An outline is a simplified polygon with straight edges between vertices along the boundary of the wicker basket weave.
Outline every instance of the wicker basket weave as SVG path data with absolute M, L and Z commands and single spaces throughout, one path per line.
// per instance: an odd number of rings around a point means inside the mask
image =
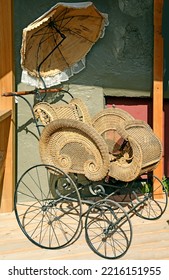
M 125 144 L 123 148 L 119 154 L 115 155 L 110 165 L 109 175 L 114 178 L 123 181 L 127 182 L 131 181 L 135 179 L 140 175 L 146 172 L 150 172 L 156 168 L 162 156 L 162 146 L 160 140 L 156 136 L 153 131 L 148 124 L 143 121 L 139 120 L 134 120 L 125 122 L 118 127 L 118 132 L 122 139 L 124 140 Z
M 50 104 L 46 102 L 39 102 L 39 103 L 35 105 L 33 109 L 34 111 L 35 117 L 41 121 L 43 125 L 46 125 L 56 119 L 63 119 L 61 118 L 74 119 L 79 120 L 79 116 L 75 105 L 74 104 L 68 105 L 70 104 L 58 105 L 54 104 Z
M 161 143 L 148 124 L 143 121 L 135 120 L 130 114 L 123 110 L 118 108 L 108 108 L 101 111 L 91 119 L 86 106 L 81 100 L 74 98 L 69 104 L 59 105 L 51 105 L 45 102 L 41 102 L 34 107 L 34 111 L 37 118 L 40 118 L 45 127 L 42 132 L 40 140 L 40 153 L 42 160 L 45 164 L 51 164 L 62 169 L 68 173 L 75 173 L 84 175 L 88 179 L 92 181 L 97 181 L 101 180 L 107 175 L 122 181 L 129 182 L 135 179 L 140 175 L 146 172 L 149 172 L 156 168 L 162 156 L 162 147 Z
M 162 157 L 162 154 L 163 150 L 161 142 L 157 136 L 156 136 L 151 128 L 148 124 L 143 121 L 139 120 L 135 120 L 134 122 L 126 122 L 124 126 L 125 131 L 126 130 L 127 134 L 134 138 L 140 146 L 142 151 L 143 156 L 142 159 L 142 168 L 141 173 L 153 171 L 157 166 Z
M 72 119 L 81 121 L 91 125 L 91 118 L 89 113 L 87 107 L 82 100 L 77 98 L 73 98 L 70 102 L 69 104 L 57 105 L 59 104 L 50 104 L 46 102 L 40 102 L 34 106 L 33 110 L 34 110 L 35 117 L 41 121 L 44 126 L 56 119 Z
M 51 164 L 60 168 L 66 172 L 71 173 L 84 174 L 89 180 L 96 181 L 103 179 L 107 175 L 109 167 L 109 155 L 107 146 L 103 138 L 90 126 L 86 124 L 79 121 L 74 120 L 62 119 L 58 119 L 50 123 L 43 129 L 41 137 L 39 142 L 40 146 L 40 153 L 42 161 L 46 164 Z
M 109 151 L 111 154 L 114 149 L 116 149 L 115 145 L 120 139 L 120 137 L 117 131 L 118 126 L 128 120 L 133 120 L 134 118 L 127 112 L 119 108 L 113 107 L 112 108 L 108 108 L 104 109 L 93 117 L 92 120 L 92 124 L 93 126 L 99 134 L 103 137 L 107 144 L 109 149 Z
M 34 106 L 33 109 L 36 119 L 40 119 L 41 123 L 44 125 L 46 125 L 52 121 L 56 118 L 55 111 L 53 107 L 53 106 L 46 102 L 40 102 Z
M 85 104 L 81 99 L 77 98 L 73 98 L 70 102 L 69 104 L 71 105 L 75 105 L 79 116 L 79 120 L 81 120 L 83 122 L 89 124 L 87 125 L 92 125 L 91 117 L 88 110 L 87 106 Z

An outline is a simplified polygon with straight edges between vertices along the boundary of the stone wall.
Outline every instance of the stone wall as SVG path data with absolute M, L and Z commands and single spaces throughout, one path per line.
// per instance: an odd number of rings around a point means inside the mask
M 94 114 L 99 111 L 104 107 L 104 95 L 113 96 L 150 96 L 152 88 L 152 70 L 153 48 L 153 0 L 93 0 L 95 6 L 101 11 L 108 14 L 109 18 L 109 25 L 106 29 L 105 36 L 96 43 L 88 54 L 86 61 L 86 68 L 81 72 L 73 77 L 62 86 L 67 89 L 76 97 L 81 97 L 85 102 L 88 107 L 91 114 Z M 45 12 L 59 1 L 53 0 L 20 1 L 16 0 L 14 3 L 14 22 L 15 61 L 16 65 L 16 86 L 17 90 L 26 89 L 30 89 L 30 87 L 20 83 L 21 76 L 20 57 L 20 51 L 22 36 L 22 30 L 29 24 Z M 26 168 L 39 161 L 37 135 L 29 108 L 23 100 L 18 99 L 17 107 L 18 111 L 18 174 L 20 175 Z M 34 97 L 27 97 L 33 106 L 34 103 Z M 81 2 L 79 1 L 71 1 L 67 0 L 66 2 Z

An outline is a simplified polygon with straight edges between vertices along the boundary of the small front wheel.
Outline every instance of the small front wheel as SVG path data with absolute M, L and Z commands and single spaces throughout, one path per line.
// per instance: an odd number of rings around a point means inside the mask
M 86 241 L 89 246 L 95 253 L 101 257 L 108 259 L 116 259 L 122 257 L 126 253 L 130 246 L 132 238 L 132 226 L 129 218 L 127 214 L 123 208 L 116 202 L 106 199 L 98 201 L 90 207 L 87 213 L 85 224 Z

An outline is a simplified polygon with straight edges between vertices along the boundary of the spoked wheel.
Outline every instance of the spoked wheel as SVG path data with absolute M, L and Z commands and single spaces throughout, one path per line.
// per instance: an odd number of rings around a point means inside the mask
M 134 181 L 131 193 L 131 203 L 134 208 L 135 206 L 135 211 L 136 215 L 142 218 L 149 220 L 155 220 L 161 217 L 164 212 L 165 212 L 168 202 L 168 194 L 166 189 L 161 180 L 157 177 L 153 175 L 149 176 L 147 176 L 146 180 L 139 186 L 134 185 Z
M 49 165 L 42 164 L 31 167 L 21 177 L 16 188 L 14 201 L 15 205 L 15 212 L 18 223 L 23 232 L 31 242 L 40 247 L 50 249 L 56 249 L 68 245 L 75 238 L 81 224 L 81 202 L 79 193 L 75 184 L 69 176 L 59 169 Z M 60 184 L 60 189 L 56 191 L 55 196 L 51 193 L 51 189 L 54 183 L 59 180 Z M 61 181 L 63 185 L 61 188 Z
M 132 238 L 132 226 L 129 218 L 127 214 L 123 208 L 116 202 L 112 201 L 113 200 L 104 199 L 92 205 L 89 209 L 87 213 L 85 224 L 85 229 L 86 239 L 87 243 L 92 250 L 98 255 L 104 258 L 110 259 L 114 259 L 122 257 L 126 253 L 130 246 Z

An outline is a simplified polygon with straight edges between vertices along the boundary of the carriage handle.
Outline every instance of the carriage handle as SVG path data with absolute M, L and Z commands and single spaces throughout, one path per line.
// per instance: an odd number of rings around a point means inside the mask
M 64 91 L 63 88 L 53 88 L 51 89 L 38 89 L 38 90 L 36 89 L 28 91 L 24 91 L 12 92 L 8 92 L 2 93 L 2 96 L 9 97 L 9 96 L 18 95 L 16 96 L 25 95 L 34 94 L 41 93 L 39 94 L 50 93 L 54 93 L 62 91 Z
M 51 93 L 64 92 L 68 94 L 69 94 L 70 97 L 73 98 L 73 96 L 69 91 L 65 90 L 62 88 L 43 89 L 37 89 L 36 87 L 36 89 L 28 91 L 9 92 L 7 92 L 0 94 L 4 97 L 19 97 L 25 101 L 28 105 L 30 109 L 33 116 L 34 121 L 39 135 L 40 136 L 41 134 L 38 123 L 35 116 L 32 106 L 29 101 L 25 98 L 25 95 L 29 95 L 32 94 L 36 95 L 45 94 L 45 97 L 47 93 Z M 41 100 L 42 101 L 44 98 Z

